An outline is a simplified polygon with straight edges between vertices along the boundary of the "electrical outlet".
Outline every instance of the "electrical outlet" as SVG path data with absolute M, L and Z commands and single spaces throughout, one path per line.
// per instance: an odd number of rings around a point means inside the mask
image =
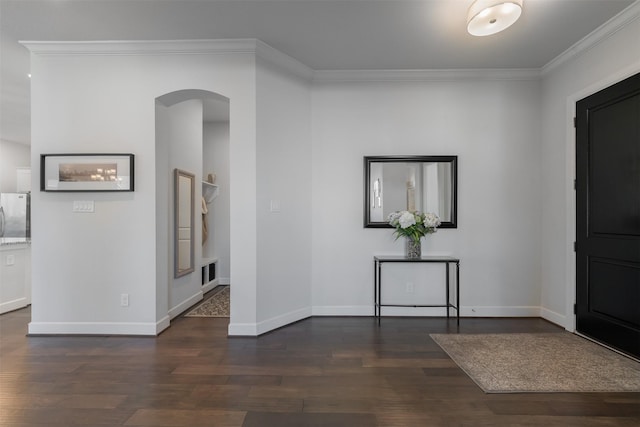
M 406 292 L 409 293 L 414 293 L 414 284 L 411 282 L 407 282 L 406 285 Z
M 122 307 L 126 307 L 129 306 L 129 294 L 123 293 L 122 295 L 121 293 L 121 298 L 120 303 Z
M 15 255 L 11 254 L 6 256 L 6 264 L 7 266 L 11 266 L 15 264 Z

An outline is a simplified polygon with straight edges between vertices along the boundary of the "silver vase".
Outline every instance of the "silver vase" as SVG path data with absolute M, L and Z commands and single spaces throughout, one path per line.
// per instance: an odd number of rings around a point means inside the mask
M 421 257 L 421 240 L 415 241 L 409 238 L 406 238 L 405 253 L 405 257 L 408 259 L 417 259 Z

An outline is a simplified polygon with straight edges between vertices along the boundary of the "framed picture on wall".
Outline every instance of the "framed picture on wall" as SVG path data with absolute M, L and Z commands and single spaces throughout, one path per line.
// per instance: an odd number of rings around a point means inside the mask
M 40 189 L 47 192 L 101 192 L 134 191 L 134 154 L 77 154 L 41 154 Z

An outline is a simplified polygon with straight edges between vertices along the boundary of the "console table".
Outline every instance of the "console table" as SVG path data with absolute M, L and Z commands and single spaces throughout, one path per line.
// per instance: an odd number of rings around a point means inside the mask
M 448 319 L 450 316 L 450 307 L 456 310 L 457 325 L 459 325 L 460 315 L 459 276 L 459 268 L 460 260 L 454 257 L 442 256 L 422 256 L 419 258 L 411 259 L 401 256 L 374 256 L 374 314 L 380 325 L 381 317 L 381 307 L 387 306 L 400 307 L 446 307 L 447 315 Z M 381 279 L 381 271 L 383 263 L 440 263 L 445 264 L 446 272 L 446 303 L 433 305 L 409 305 L 387 304 L 382 304 L 381 299 L 382 280 Z M 450 302 L 450 264 L 455 264 L 456 270 L 455 291 L 455 305 Z

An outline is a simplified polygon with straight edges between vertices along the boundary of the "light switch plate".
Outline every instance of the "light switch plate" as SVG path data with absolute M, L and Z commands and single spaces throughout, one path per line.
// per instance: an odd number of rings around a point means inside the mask
M 95 210 L 95 206 L 94 201 L 74 201 L 73 204 L 73 212 L 86 213 L 93 213 Z
M 271 200 L 270 205 L 270 211 L 276 213 L 281 211 L 280 202 L 279 200 Z
M 7 266 L 11 266 L 15 264 L 15 255 L 11 254 L 6 256 L 6 264 Z

